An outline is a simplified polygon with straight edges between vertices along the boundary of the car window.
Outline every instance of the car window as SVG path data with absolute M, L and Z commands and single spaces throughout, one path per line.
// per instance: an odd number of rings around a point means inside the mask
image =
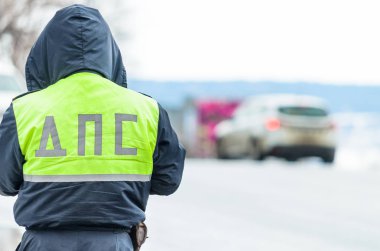
M 7 75 L 1 75 L 0 73 L 0 91 L 14 91 L 19 92 L 20 90 L 20 88 L 15 77 Z
M 303 116 L 313 116 L 317 117 L 326 116 L 328 115 L 328 112 L 325 110 L 321 108 L 311 107 L 300 107 L 292 106 L 289 106 L 285 107 L 281 107 L 278 109 L 280 113 L 288 115 Z
M 261 114 L 266 112 L 267 111 L 267 107 L 263 106 L 258 106 L 249 105 L 245 106 L 240 106 L 235 112 L 233 117 L 236 118 L 236 117 L 240 117 L 249 118 L 254 116 L 258 116 Z

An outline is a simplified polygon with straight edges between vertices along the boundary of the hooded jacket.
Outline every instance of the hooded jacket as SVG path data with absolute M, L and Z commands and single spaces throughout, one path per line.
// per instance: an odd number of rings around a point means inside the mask
M 181 181 L 184 164 L 185 151 L 178 141 L 176 134 L 172 128 L 166 111 L 158 104 L 158 116 L 155 148 L 150 160 L 153 164 L 153 170 L 150 179 L 142 181 L 128 180 L 123 181 L 120 177 L 110 181 L 100 181 L 56 182 L 52 181 L 34 182 L 26 178 L 23 168 L 27 161 L 20 146 L 18 129 L 23 118 L 16 118 L 13 103 L 22 101 L 26 102 L 28 98 L 39 97 L 48 97 L 48 90 L 52 90 L 53 86 L 78 73 L 93 73 L 90 79 L 102 78 L 106 79 L 107 83 L 118 85 L 122 88 L 127 88 L 126 73 L 119 49 L 111 34 L 110 29 L 97 10 L 80 5 L 75 5 L 59 10 L 43 31 L 31 50 L 27 60 L 25 71 L 27 87 L 29 92 L 16 98 L 4 114 L 0 127 L 0 194 L 11 196 L 18 195 L 14 210 L 16 222 L 20 225 L 30 229 L 128 229 L 145 219 L 145 211 L 149 194 L 168 195 L 176 191 Z M 132 96 L 148 102 L 157 102 L 152 99 L 130 90 Z M 47 107 L 29 107 L 44 112 Z M 138 104 L 132 109 L 139 109 Z M 56 107 L 60 104 L 53 102 Z

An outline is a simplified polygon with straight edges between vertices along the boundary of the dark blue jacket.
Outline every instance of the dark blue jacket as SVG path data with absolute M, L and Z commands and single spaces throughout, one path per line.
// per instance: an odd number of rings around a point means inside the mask
M 159 105 L 159 116 L 157 142 L 153 158 L 154 165 L 151 180 L 147 182 L 48 182 L 36 183 L 23 181 L 23 167 L 24 159 L 19 146 L 15 116 L 11 105 L 4 115 L 0 127 L 0 194 L 12 196 L 19 195 L 14 208 L 15 218 L 19 225 L 32 229 L 127 229 L 145 219 L 145 211 L 149 194 L 169 195 L 176 191 L 181 181 L 184 164 L 185 151 L 181 146 L 174 131 L 171 126 L 166 111 Z M 67 76 L 80 71 L 87 71 L 97 73 L 119 85 L 127 88 L 126 73 L 120 52 L 105 21 L 97 10 L 79 5 L 74 5 L 58 11 L 54 17 L 48 24 L 32 48 L 26 63 L 26 81 L 29 92 L 41 90 Z

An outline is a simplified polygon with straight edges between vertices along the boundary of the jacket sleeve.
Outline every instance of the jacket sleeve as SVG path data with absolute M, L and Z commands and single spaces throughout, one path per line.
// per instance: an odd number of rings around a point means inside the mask
M 167 112 L 159 105 L 159 117 L 157 141 L 153 158 L 154 162 L 153 167 L 153 172 L 151 182 L 150 194 L 165 195 L 169 195 L 175 192 L 179 186 L 181 182 L 184 166 L 184 162 L 186 151 L 179 142 L 177 136 L 170 123 Z
M 2 121 L 0 125 L 0 195 L 13 196 L 17 195 L 20 187 L 23 181 L 23 173 L 22 168 L 24 161 L 24 157 L 21 152 L 19 144 L 16 124 L 15 117 L 12 104 L 6 111 L 3 116 Z

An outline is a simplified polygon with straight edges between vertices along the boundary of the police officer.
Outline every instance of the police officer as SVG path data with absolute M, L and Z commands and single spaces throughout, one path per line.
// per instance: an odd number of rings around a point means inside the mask
M 169 195 L 176 191 L 180 183 L 183 171 L 185 152 L 170 124 L 167 113 L 154 99 L 126 88 L 126 74 L 119 50 L 105 21 L 97 10 L 79 4 L 59 10 L 43 31 L 31 50 L 26 65 L 26 81 L 29 92 L 14 99 L 4 115 L 0 128 L 0 194 L 11 196 L 19 195 L 14 208 L 15 220 L 21 226 L 27 227 L 18 250 L 81 250 L 133 250 L 130 233 L 132 228 L 145 220 L 145 211 L 149 194 Z

